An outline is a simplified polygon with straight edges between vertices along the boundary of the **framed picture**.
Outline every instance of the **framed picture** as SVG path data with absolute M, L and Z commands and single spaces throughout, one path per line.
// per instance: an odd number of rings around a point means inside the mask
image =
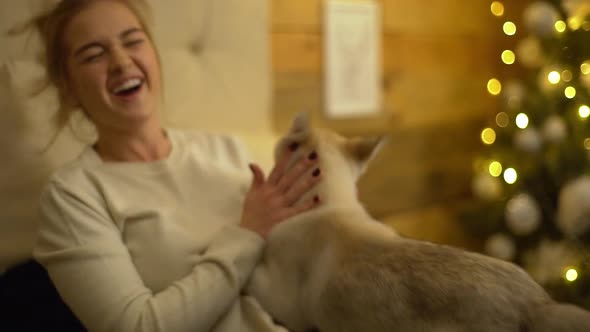
M 324 110 L 327 120 L 354 119 L 379 116 L 382 112 L 381 69 L 381 10 L 378 2 L 371 0 L 346 1 L 342 0 L 325 0 L 324 18 Z

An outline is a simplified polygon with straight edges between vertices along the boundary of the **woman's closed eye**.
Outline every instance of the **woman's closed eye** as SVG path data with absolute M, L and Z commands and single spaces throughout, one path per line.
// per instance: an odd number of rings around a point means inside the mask
M 104 51 L 99 51 L 101 52 L 97 52 L 88 55 L 83 58 L 83 63 L 91 63 L 99 59 L 104 53 Z
M 143 43 L 144 41 L 144 39 L 133 39 L 135 40 L 131 40 L 124 43 L 124 46 L 130 48 L 137 46 Z

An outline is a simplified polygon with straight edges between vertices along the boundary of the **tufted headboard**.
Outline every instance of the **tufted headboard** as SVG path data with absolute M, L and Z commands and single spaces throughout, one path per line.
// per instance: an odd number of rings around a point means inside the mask
M 173 127 L 234 134 L 242 139 L 250 149 L 252 157 L 268 169 L 275 137 L 271 129 L 270 105 L 271 91 L 267 17 L 268 13 L 268 0 L 151 0 L 155 24 L 154 31 L 157 44 L 162 58 L 165 96 L 163 117 L 166 124 Z M 0 4 L 0 115 L 0 228 L 0 271 L 14 263 L 28 258 L 34 241 L 37 223 L 37 202 L 39 193 L 47 178 L 56 167 L 80 153 L 83 143 L 68 131 L 62 133 L 53 147 L 46 153 L 40 152 L 51 136 L 51 128 L 47 125 L 57 105 L 55 89 L 49 89 L 34 98 L 30 93 L 44 76 L 44 70 L 37 61 L 41 48 L 38 38 L 35 34 L 8 37 L 4 32 L 42 10 L 46 5 L 58 0 L 24 0 L 14 1 L 2 0 Z

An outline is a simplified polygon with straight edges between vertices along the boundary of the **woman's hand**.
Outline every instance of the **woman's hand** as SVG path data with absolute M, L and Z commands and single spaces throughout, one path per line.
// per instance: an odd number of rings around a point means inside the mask
M 253 178 L 251 186 L 245 198 L 242 214 L 241 226 L 251 230 L 266 238 L 271 229 L 277 224 L 302 212 L 309 210 L 318 205 L 320 201 L 318 196 L 297 204 L 301 197 L 316 185 L 322 176 L 317 164 L 318 157 L 315 151 L 301 158 L 291 167 L 287 170 L 288 163 L 298 146 L 293 144 L 273 169 L 267 180 L 260 166 L 250 163 L 250 168 L 253 173 Z

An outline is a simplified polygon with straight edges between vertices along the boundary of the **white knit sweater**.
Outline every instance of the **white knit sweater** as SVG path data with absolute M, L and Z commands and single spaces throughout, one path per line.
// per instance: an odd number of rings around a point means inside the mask
M 231 137 L 167 130 L 173 149 L 165 160 L 147 163 L 104 163 L 90 147 L 75 161 L 54 174 L 41 198 L 42 223 L 34 255 L 47 269 L 62 298 L 90 331 L 135 331 L 194 332 L 285 331 L 271 323 L 269 318 L 250 298 L 239 295 L 261 254 L 265 242 L 258 235 L 238 226 L 244 194 L 248 189 L 251 178 L 244 149 Z

